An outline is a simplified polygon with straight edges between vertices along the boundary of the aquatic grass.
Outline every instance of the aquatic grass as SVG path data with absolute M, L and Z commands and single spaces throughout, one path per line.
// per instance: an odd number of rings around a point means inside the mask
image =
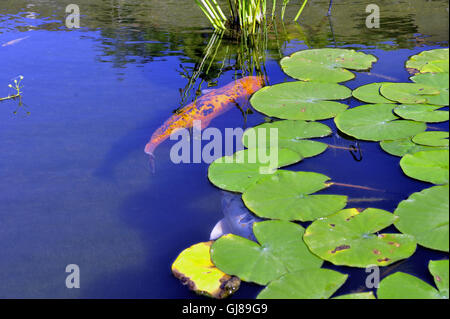
M 230 15 L 228 19 L 216 0 L 195 0 L 197 4 L 216 30 L 223 30 L 236 29 L 245 33 L 246 34 L 254 34 L 258 32 L 259 28 L 265 24 L 267 12 L 267 0 L 228 0 L 228 4 Z M 298 20 L 306 5 L 309 0 L 304 0 L 302 5 L 296 15 L 294 21 Z M 281 11 L 281 18 L 283 21 L 285 14 L 285 10 L 290 0 L 283 0 Z M 271 19 L 275 19 L 275 13 L 277 5 L 277 1 L 273 0 L 272 5 Z

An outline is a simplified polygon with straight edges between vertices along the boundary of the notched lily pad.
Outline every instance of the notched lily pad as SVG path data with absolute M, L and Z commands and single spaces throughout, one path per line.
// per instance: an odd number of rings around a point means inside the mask
M 442 92 L 437 89 L 420 83 L 388 83 L 382 85 L 380 89 L 381 94 L 389 100 L 405 104 L 419 104 L 430 103 L 428 98 L 433 98 L 433 96 L 437 96 Z
M 413 120 L 413 121 L 435 123 L 440 122 L 444 122 L 449 120 L 449 111 L 438 111 L 442 106 L 418 104 L 413 105 L 400 105 L 394 109 L 394 113 L 404 119 Z
M 408 199 L 401 202 L 400 203 L 394 213 L 399 219 L 395 226 L 402 233 L 413 235 L 419 244 L 428 248 L 444 251 L 449 251 L 449 185 L 443 186 L 435 186 L 424 190 L 420 192 L 413 193 Z
M 279 279 L 272 282 L 264 289 L 260 293 L 257 297 L 257 299 L 328 299 L 343 285 L 348 277 L 349 276 L 329 269 L 307 269 L 286 274 Z
M 369 208 L 361 212 L 354 208 L 352 209 L 346 209 L 327 217 L 316 220 L 305 230 L 304 240 L 311 251 L 323 259 L 328 261 L 336 265 L 343 265 L 355 267 L 366 267 L 371 265 L 386 266 L 396 261 L 410 257 L 414 252 L 416 248 L 416 243 L 414 237 L 410 235 L 385 233 L 376 235 L 375 233 L 389 226 L 399 218 L 384 210 Z
M 274 173 L 280 167 L 290 165 L 303 159 L 298 153 L 288 149 L 248 149 L 237 152 L 231 156 L 227 156 L 217 159 L 209 166 L 208 173 L 209 180 L 216 186 L 225 190 L 237 192 L 244 192 L 248 187 L 252 185 L 260 178 Z M 270 154 L 277 154 L 277 159 L 271 159 Z
M 300 51 L 295 53 L 288 57 L 283 58 L 280 63 L 285 73 L 294 78 L 304 81 L 329 82 L 336 83 L 346 81 L 353 79 L 355 75 L 346 69 L 359 70 L 365 70 L 370 69 L 373 63 L 377 61 L 376 57 L 372 55 L 348 49 L 325 48 L 323 49 L 313 49 Z
M 415 69 L 421 72 L 427 72 L 423 68 L 429 63 L 435 61 L 447 61 L 448 65 L 449 55 L 449 48 L 444 48 L 442 49 L 436 49 L 424 51 L 416 55 L 411 56 L 406 63 L 406 67 L 411 69 Z
M 303 82 L 298 81 L 296 82 L 288 82 L 271 86 L 267 86 L 256 92 L 252 97 L 250 101 L 253 107 L 258 111 L 267 115 L 282 119 L 299 120 L 309 120 L 313 121 L 331 118 L 344 111 L 349 106 L 332 100 L 341 100 L 351 96 L 351 90 L 342 85 L 331 83 Z
M 412 140 L 412 138 L 405 138 L 403 139 L 393 140 L 389 140 L 381 141 L 380 144 L 381 148 L 386 152 L 392 155 L 402 157 L 407 154 L 413 154 L 417 152 L 444 149 L 444 148 L 427 146 L 415 144 Z
M 312 194 L 328 187 L 327 182 L 330 178 L 321 174 L 310 172 L 296 172 L 280 170 L 273 175 L 260 180 L 245 191 L 242 198 L 246 206 L 254 213 L 260 217 L 274 219 L 304 221 L 309 221 L 335 213 L 345 207 L 347 202 L 347 197 L 340 195 L 312 195 Z
M 223 236 L 216 241 L 211 249 L 211 255 L 214 263 L 218 268 L 227 273 L 238 276 L 242 281 L 253 282 L 261 285 L 265 285 L 271 281 L 276 279 L 289 272 L 305 269 L 311 269 L 320 268 L 322 264 L 322 260 L 309 251 L 302 239 L 304 231 L 303 227 L 294 223 L 282 221 L 262 221 L 264 222 L 255 223 L 253 227 L 255 237 L 260 244 L 238 236 L 230 234 Z
M 427 97 L 428 103 L 435 105 L 448 106 L 449 104 L 449 73 L 426 73 L 424 74 L 418 74 L 412 77 L 411 76 L 411 80 L 416 83 L 420 83 L 437 89 L 440 91 L 440 95 Z
M 390 82 L 380 82 L 378 83 L 373 83 L 361 86 L 354 90 L 353 89 L 352 95 L 357 99 L 366 103 L 381 104 L 396 103 L 382 96 L 380 92 L 380 89 L 382 85 L 389 83 Z
M 428 146 L 441 147 L 447 147 L 448 149 L 449 143 L 449 132 L 441 131 L 425 131 L 427 132 L 420 133 L 413 137 L 412 141 L 417 144 Z
M 226 274 L 214 266 L 210 258 L 210 248 L 213 242 L 211 241 L 196 244 L 186 249 L 180 254 L 172 265 L 172 271 L 175 277 L 181 280 L 182 283 L 198 294 L 220 299 L 228 296 L 238 290 L 240 285 L 240 279 Z
M 400 162 L 400 165 L 404 173 L 408 176 L 412 178 L 436 184 L 448 184 L 449 180 L 449 150 L 433 150 L 431 151 L 423 151 L 412 154 L 408 154 L 403 157 Z
M 246 130 L 243 137 L 243 143 L 247 148 L 260 147 L 270 147 L 270 140 L 271 130 L 277 130 L 278 142 L 278 147 L 293 150 L 303 157 L 313 157 L 323 152 L 327 149 L 328 145 L 317 141 L 307 140 L 310 138 L 317 138 L 330 135 L 332 131 L 329 127 L 321 123 L 313 122 L 286 120 L 267 123 Z
M 434 277 L 437 289 L 412 275 L 401 272 L 397 272 L 383 279 L 380 283 L 377 292 L 378 299 L 448 299 L 449 295 L 448 291 L 449 287 L 448 281 L 449 271 L 449 264 L 448 260 L 441 260 L 439 261 L 430 261 L 429 268 Z
M 403 120 L 393 114 L 394 104 L 371 104 L 360 106 L 347 110 L 336 117 L 335 122 L 338 129 L 345 133 L 358 139 L 374 141 L 393 140 L 410 137 L 426 130 L 426 124 L 424 123 L 407 120 Z

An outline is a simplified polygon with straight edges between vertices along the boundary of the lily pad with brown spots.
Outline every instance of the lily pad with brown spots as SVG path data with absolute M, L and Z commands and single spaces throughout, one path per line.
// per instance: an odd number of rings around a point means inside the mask
M 369 208 L 363 211 L 353 208 L 343 210 L 335 214 L 314 221 L 306 230 L 304 236 L 304 241 L 312 252 L 322 258 L 336 265 L 342 265 L 356 267 L 366 267 L 371 265 L 386 266 L 402 259 L 410 257 L 414 252 L 416 248 L 416 242 L 413 236 L 409 235 L 401 234 L 386 233 L 378 234 L 378 232 L 394 223 L 399 218 L 388 211 L 373 208 Z

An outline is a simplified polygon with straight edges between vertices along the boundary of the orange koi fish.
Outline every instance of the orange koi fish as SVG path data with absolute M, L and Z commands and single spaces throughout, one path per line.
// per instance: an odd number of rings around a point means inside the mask
M 145 148 L 145 152 L 152 157 L 157 146 L 167 139 L 177 130 L 183 128 L 189 128 L 193 127 L 194 121 L 201 121 L 201 129 L 207 127 L 212 119 L 227 111 L 235 103 L 237 99 L 248 98 L 252 94 L 264 86 L 264 78 L 260 76 L 250 76 L 234 81 L 219 89 L 215 89 L 201 97 L 192 103 L 186 106 L 167 120 L 164 124 L 155 131 Z

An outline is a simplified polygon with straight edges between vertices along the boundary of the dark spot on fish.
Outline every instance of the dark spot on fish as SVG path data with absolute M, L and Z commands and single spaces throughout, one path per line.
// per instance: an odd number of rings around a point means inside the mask
M 348 245 L 342 245 L 337 247 L 332 251 L 331 252 L 332 254 L 336 253 L 336 252 L 349 249 L 351 247 Z

